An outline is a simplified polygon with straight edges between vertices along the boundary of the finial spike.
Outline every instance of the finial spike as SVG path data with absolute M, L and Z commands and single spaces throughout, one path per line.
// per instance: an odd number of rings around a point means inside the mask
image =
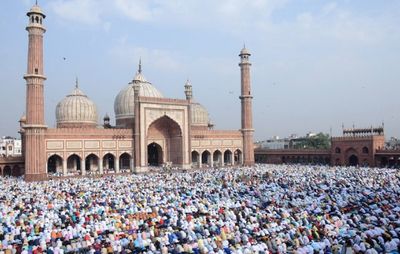
M 77 78 L 76 76 L 76 82 L 75 87 L 78 88 L 79 88 L 78 76 Z
M 36 0 L 36 5 L 38 5 L 38 0 Z
M 141 58 L 140 56 L 139 62 L 139 66 L 138 73 L 142 73 L 142 66 L 141 62 Z

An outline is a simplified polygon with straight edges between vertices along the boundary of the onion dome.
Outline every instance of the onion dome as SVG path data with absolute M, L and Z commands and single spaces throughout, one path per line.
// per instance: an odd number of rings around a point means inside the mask
M 117 126 L 120 126 L 119 122 L 123 121 L 123 119 L 133 119 L 134 115 L 134 92 L 133 85 L 139 85 L 140 89 L 139 90 L 139 96 L 148 97 L 163 98 L 163 95 L 143 76 L 141 68 L 141 64 L 139 62 L 139 69 L 133 80 L 124 88 L 119 92 L 115 99 L 114 104 L 114 110 L 117 123 Z
M 97 125 L 97 119 L 98 121 L 96 105 L 78 88 L 78 81 L 75 87 L 71 94 L 66 96 L 63 100 L 58 103 L 56 109 L 56 119 L 58 128 L 95 128 Z
M 209 116 L 208 112 L 204 106 L 203 106 L 199 103 L 193 102 L 191 105 L 191 115 L 192 123 L 190 123 L 194 126 L 198 126 L 207 127 L 209 123 Z
M 26 115 L 24 115 L 26 114 L 22 115 L 19 121 L 21 123 L 26 123 Z

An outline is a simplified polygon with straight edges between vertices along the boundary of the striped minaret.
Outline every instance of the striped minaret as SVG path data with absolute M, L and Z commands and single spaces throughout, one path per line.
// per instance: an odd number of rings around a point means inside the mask
M 251 93 L 250 70 L 251 64 L 249 60 L 250 54 L 248 50 L 244 47 L 241 51 L 239 55 L 241 60 L 239 64 L 241 71 L 241 94 L 240 98 L 241 102 L 241 130 L 243 137 L 243 166 L 250 166 L 254 165 L 254 152 L 253 135 L 254 131 L 253 127 L 252 106 L 252 101 L 253 97 Z
M 29 35 L 27 72 L 24 78 L 26 81 L 26 123 L 24 126 L 25 134 L 25 181 L 34 181 L 43 180 L 47 178 L 45 147 L 45 138 L 46 126 L 44 120 L 44 82 L 46 78 L 43 71 L 43 36 L 46 30 L 43 25 L 45 15 L 36 3 L 27 14 L 29 19 L 29 23 L 26 29 Z

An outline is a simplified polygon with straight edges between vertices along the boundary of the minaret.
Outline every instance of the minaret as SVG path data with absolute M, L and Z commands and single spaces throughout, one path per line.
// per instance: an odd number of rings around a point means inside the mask
M 188 78 L 184 86 L 184 91 L 188 107 L 187 113 L 188 112 L 187 116 L 188 120 L 188 127 L 189 125 L 188 132 L 189 139 L 188 145 L 188 149 L 189 153 L 188 158 L 189 158 L 189 162 L 192 162 L 192 155 L 191 151 L 192 147 L 191 143 L 192 123 L 192 96 L 193 98 L 192 86 L 189 80 Z
M 29 34 L 28 55 L 27 72 L 24 78 L 26 81 L 26 124 L 24 125 L 25 135 L 25 180 L 30 181 L 45 180 L 47 176 L 45 148 L 45 141 L 44 137 L 47 126 L 45 126 L 44 117 L 44 82 L 46 78 L 43 71 L 43 35 L 46 30 L 42 24 L 45 17 L 45 15 L 36 3 L 27 14 L 29 18 L 29 23 L 26 29 Z
M 140 84 L 133 80 L 132 82 L 134 93 L 134 129 L 133 127 L 134 133 L 134 149 L 133 153 L 134 165 L 134 172 L 137 173 L 142 171 L 141 162 L 141 144 L 140 140 L 141 136 L 140 125 L 140 92 Z M 140 58 L 139 63 L 138 74 L 141 74 L 142 71 L 141 60 Z
M 241 101 L 241 130 L 243 137 L 243 166 L 250 166 L 254 165 L 254 158 L 253 135 L 254 131 L 253 127 L 252 118 L 252 100 L 253 96 L 251 94 L 250 69 L 251 64 L 249 61 L 249 56 L 251 55 L 248 50 L 244 47 L 241 51 L 239 55 L 241 60 L 239 64 L 241 71 L 241 96 L 239 97 Z
M 192 86 L 189 80 L 187 80 L 184 86 L 184 90 L 185 96 L 187 101 L 191 102 L 192 98 Z

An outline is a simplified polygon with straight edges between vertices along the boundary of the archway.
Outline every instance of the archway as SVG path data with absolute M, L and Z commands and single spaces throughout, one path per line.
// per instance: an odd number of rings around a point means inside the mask
M 203 166 L 204 165 L 210 166 L 211 162 L 211 154 L 210 152 L 206 150 L 206 151 L 203 152 L 201 158 L 202 156 L 201 160 Z
M 14 165 L 13 169 L 12 170 L 12 176 L 19 177 L 23 175 L 22 168 L 18 165 Z
M 7 165 L 7 166 L 4 167 L 3 171 L 3 175 L 6 176 L 12 176 L 12 172 L 11 167 Z
M 394 168 L 396 163 L 396 161 L 395 157 L 389 157 L 388 163 L 388 167 L 390 168 Z
M 147 148 L 147 152 L 148 164 L 150 166 L 160 166 L 163 162 L 163 156 L 162 149 L 160 145 L 154 142 L 150 144 L 149 144 Z
M 358 157 L 357 156 L 353 154 L 353 155 L 350 156 L 348 162 L 349 160 L 349 165 L 352 166 L 357 166 L 359 163 Z
M 69 156 L 67 160 L 67 169 L 69 173 L 73 173 L 76 172 L 81 171 L 81 159 L 78 155 L 74 154 L 70 156 Z
M 325 159 L 324 160 L 326 165 L 329 165 L 330 163 L 330 158 L 329 157 L 325 157 Z
M 131 167 L 131 155 L 127 153 L 122 153 L 124 154 L 121 154 L 119 158 L 120 162 L 120 170 L 123 172 L 129 170 Z
M 221 166 L 222 162 L 222 155 L 221 151 L 217 150 L 215 152 L 214 150 L 213 157 L 213 166 L 217 166 L 215 167 Z
M 58 172 L 62 172 L 62 163 L 63 165 L 62 159 L 59 155 L 55 154 L 48 158 L 47 165 L 47 173 L 52 174 L 54 174 Z
M 387 157 L 382 157 L 381 159 L 380 166 L 383 167 L 387 167 L 388 163 L 388 161 Z
M 166 116 L 161 117 L 150 124 L 147 134 L 148 146 L 148 162 L 155 163 L 159 165 L 165 162 L 172 162 L 173 165 L 183 165 L 183 145 L 182 132 L 179 124 L 169 117 L 165 115 Z M 159 147 L 155 147 L 151 144 L 157 142 Z M 153 158 L 149 158 L 151 150 Z M 154 158 L 155 154 L 157 154 L 157 159 Z M 163 153 L 166 156 L 163 159 Z
M 115 158 L 113 154 L 109 153 L 107 153 L 107 154 L 103 156 L 103 166 L 104 172 L 106 172 L 110 170 L 114 170 L 115 168 Z
M 99 158 L 94 154 L 90 154 L 86 157 L 85 162 L 85 167 L 86 171 L 97 171 L 99 168 Z
M 196 167 L 200 166 L 199 165 L 199 153 L 196 151 L 192 151 L 191 155 L 192 159 L 192 165 Z
M 241 165 L 242 163 L 242 154 L 241 150 L 237 149 L 236 151 L 235 149 L 234 156 L 234 164 L 237 165 Z
M 224 153 L 224 165 L 232 165 L 232 152 L 230 150 L 226 150 Z

